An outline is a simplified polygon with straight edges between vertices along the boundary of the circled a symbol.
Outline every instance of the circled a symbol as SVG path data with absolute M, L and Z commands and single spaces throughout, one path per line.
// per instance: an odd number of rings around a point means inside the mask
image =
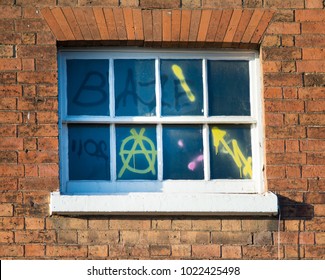
M 139 174 L 145 174 L 150 172 L 154 175 L 156 174 L 155 165 L 157 154 L 154 144 L 150 138 L 144 136 L 145 128 L 141 128 L 139 134 L 133 127 L 130 131 L 131 135 L 124 139 L 121 145 L 119 154 L 121 158 L 123 165 L 120 171 L 119 170 L 118 178 L 121 178 L 126 170 L 128 170 L 131 172 Z M 144 169 L 137 169 L 134 163 L 132 167 L 130 163 L 132 158 L 137 155 L 143 155 L 148 163 L 148 167 Z M 133 144 L 130 150 L 125 149 L 126 145 L 131 141 L 133 141 Z M 150 148 L 151 149 L 147 149 L 144 143 L 146 141 Z

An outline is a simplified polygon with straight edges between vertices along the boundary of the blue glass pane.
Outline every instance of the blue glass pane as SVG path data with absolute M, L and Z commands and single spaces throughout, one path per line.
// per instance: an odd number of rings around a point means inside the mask
M 196 125 L 187 126 L 171 125 L 167 125 L 163 127 L 163 179 L 204 179 L 203 149 L 202 130 L 202 126 Z
M 68 115 L 98 115 L 109 116 L 109 84 L 108 80 L 109 60 L 85 60 L 77 59 L 75 60 L 67 60 L 67 91 Z
M 209 114 L 210 116 L 233 115 L 244 115 L 242 116 L 250 115 L 249 73 L 249 63 L 246 61 L 208 61 L 208 68 Z
M 68 127 L 69 151 L 69 180 L 110 180 L 110 156 L 109 145 L 110 130 L 109 126 L 99 125 L 69 125 Z
M 210 127 L 210 152 L 211 174 L 211 179 L 248 179 L 252 178 L 252 161 L 251 138 L 250 126 L 246 125 L 214 125 Z
M 117 178 L 123 180 L 139 180 L 137 179 L 153 180 L 157 180 L 157 153 L 156 128 L 155 126 L 139 125 L 133 126 L 116 126 L 116 148 L 117 158 L 116 162 L 117 168 Z
M 162 115 L 167 116 L 190 115 L 203 115 L 203 93 L 202 70 L 202 60 L 161 60 L 161 67 L 160 65 L 161 75 L 162 101 Z
M 148 116 L 155 115 L 156 106 L 155 87 L 155 71 L 154 60 L 146 60 L 126 59 L 124 60 L 115 60 L 114 63 L 115 87 L 115 104 L 116 116 Z

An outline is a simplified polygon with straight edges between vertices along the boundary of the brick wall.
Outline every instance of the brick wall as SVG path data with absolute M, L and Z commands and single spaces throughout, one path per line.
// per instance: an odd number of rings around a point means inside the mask
M 325 254 L 325 31 L 324 0 L 161 0 L 0 0 L 0 226 L 0 258 L 76 258 L 85 259 L 98 258 L 205 259 L 325 259 Z M 272 218 L 240 217 L 87 217 L 73 217 L 49 216 L 49 192 L 58 190 L 58 100 L 56 50 L 56 37 L 44 19 L 41 10 L 56 6 L 129 7 L 148 10 L 173 9 L 177 11 L 194 9 L 192 15 L 203 9 L 243 9 L 253 13 L 256 8 L 275 11 L 273 18 L 261 41 L 261 55 L 263 60 L 265 125 L 266 165 L 268 188 L 279 195 L 281 217 Z

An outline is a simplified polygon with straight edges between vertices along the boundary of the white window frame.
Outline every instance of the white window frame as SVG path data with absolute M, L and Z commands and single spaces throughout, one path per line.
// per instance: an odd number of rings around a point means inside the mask
M 60 163 L 60 176 L 61 190 L 51 194 L 51 212 L 65 214 L 142 214 L 202 214 L 206 215 L 225 214 L 229 215 L 238 214 L 251 214 L 272 215 L 277 213 L 277 200 L 275 195 L 266 191 L 264 179 L 264 152 L 263 142 L 261 80 L 259 53 L 254 51 L 197 51 L 161 50 L 125 48 L 121 49 L 111 48 L 87 50 L 77 49 L 59 50 L 59 105 Z M 203 124 L 203 138 L 204 146 L 208 145 L 209 131 L 208 124 L 251 124 L 251 139 L 253 166 L 253 179 L 227 180 L 210 180 L 209 154 L 208 150 L 204 148 L 204 180 L 162 180 L 162 124 L 196 124 Z M 202 59 L 204 116 L 161 117 L 160 90 L 160 59 Z M 111 116 L 68 116 L 66 92 L 67 81 L 66 59 L 108 59 L 110 63 L 109 70 L 110 108 Z M 110 124 L 111 166 L 111 181 L 68 181 L 68 124 L 87 124 L 85 123 L 104 124 Z M 115 117 L 113 59 L 155 59 L 156 91 L 156 116 L 144 117 Z M 157 126 L 158 180 L 154 181 L 122 181 L 116 180 L 115 151 L 115 128 L 116 124 L 152 124 Z M 251 116 L 208 116 L 208 101 L 207 60 L 244 60 L 249 62 Z

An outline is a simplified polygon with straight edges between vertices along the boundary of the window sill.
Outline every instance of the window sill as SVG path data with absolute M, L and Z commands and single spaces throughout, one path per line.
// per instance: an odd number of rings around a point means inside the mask
M 51 204 L 50 206 L 51 214 L 70 215 L 225 215 L 255 215 L 268 216 L 277 215 L 278 211 L 278 203 L 277 196 L 271 192 L 267 192 L 262 194 L 236 194 L 186 193 L 136 193 L 109 195 L 63 195 L 58 192 L 51 193 Z

